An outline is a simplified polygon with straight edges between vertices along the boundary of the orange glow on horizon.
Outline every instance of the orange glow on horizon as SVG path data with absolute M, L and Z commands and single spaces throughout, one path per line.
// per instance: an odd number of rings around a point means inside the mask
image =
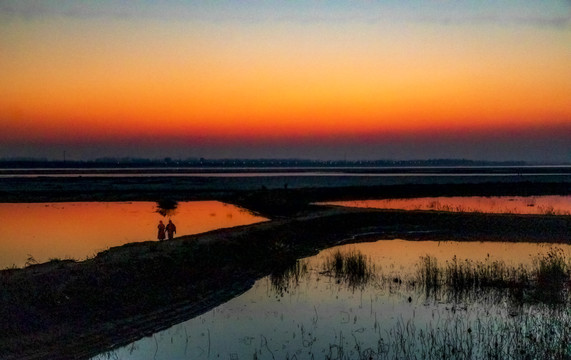
M 0 73 L 4 81 L 0 88 L 0 122 L 4 130 L 0 137 L 3 142 L 119 141 L 139 138 L 264 139 L 322 139 L 347 136 L 373 136 L 489 133 L 515 130 L 530 133 L 543 127 L 568 130 L 571 123 L 571 56 L 567 45 L 571 39 L 570 32 L 547 28 L 519 28 L 467 25 L 451 28 L 438 24 L 388 24 L 344 23 L 334 27 L 326 23 L 297 24 L 289 22 L 244 24 L 229 21 L 218 24 L 198 21 L 169 23 L 158 20 L 78 19 L 48 17 L 31 21 L 13 19 L 5 25 L 0 40 L 12 48 L 11 57 L 0 57 Z

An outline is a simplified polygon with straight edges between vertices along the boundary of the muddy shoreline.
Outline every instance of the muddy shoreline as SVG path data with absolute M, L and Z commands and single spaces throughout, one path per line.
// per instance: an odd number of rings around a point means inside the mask
M 227 201 L 250 209 L 274 220 L 268 222 L 177 238 L 173 241 L 133 243 L 110 249 L 84 262 L 57 261 L 25 268 L 0 271 L 0 359 L 85 359 L 201 314 L 249 289 L 256 280 L 289 265 L 298 258 L 312 255 L 320 250 L 340 243 L 378 239 L 489 241 L 515 241 L 571 243 L 571 216 L 468 214 L 422 211 L 394 211 L 311 206 L 314 201 L 402 196 L 485 195 L 570 195 L 570 183 L 519 183 L 515 184 L 497 184 L 405 185 L 370 187 L 237 190 L 206 192 L 173 190 L 168 197 L 178 200 L 189 200 L 195 197 Z M 112 189 L 85 193 L 78 197 L 68 193 L 68 198 L 62 199 L 61 194 L 39 188 L 17 193 L 0 193 L 0 201 L 17 200 L 24 202 L 40 192 L 45 200 L 56 198 L 60 201 L 84 201 L 87 195 L 91 201 L 113 201 L 119 194 Z M 155 200 L 154 189 L 141 189 L 131 193 L 129 200 Z

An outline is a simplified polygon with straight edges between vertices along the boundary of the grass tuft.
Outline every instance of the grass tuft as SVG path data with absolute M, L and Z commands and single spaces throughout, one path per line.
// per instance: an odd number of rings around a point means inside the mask
M 522 301 L 528 301 L 546 303 L 561 303 L 566 301 L 565 293 L 571 289 L 571 259 L 566 259 L 563 250 L 559 248 L 552 248 L 544 255 L 538 255 L 534 260 L 534 268 L 530 269 L 521 265 L 517 267 L 509 266 L 502 261 L 491 261 L 488 257 L 485 261 L 460 260 L 455 257 L 446 262 L 445 266 L 440 266 L 435 258 L 427 255 L 420 258 L 417 269 L 416 279 L 419 285 L 425 288 L 427 296 L 439 290 L 449 295 L 466 295 L 475 294 L 484 289 L 508 290 Z
M 336 278 L 340 280 L 344 280 L 353 288 L 364 286 L 374 278 L 374 266 L 370 260 L 364 254 L 357 250 L 352 250 L 343 254 L 339 249 L 330 255 L 325 261 L 324 268 L 324 272 L 332 274 Z

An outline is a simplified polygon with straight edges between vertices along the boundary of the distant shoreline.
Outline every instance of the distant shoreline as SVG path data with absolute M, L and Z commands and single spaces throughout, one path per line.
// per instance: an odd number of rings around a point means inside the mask
M 474 175 L 566 175 L 571 176 L 571 165 L 491 165 L 469 166 L 464 165 L 448 166 L 443 165 L 377 166 L 347 166 L 210 166 L 76 166 L 16 167 L 0 167 L 0 177 L 12 177 L 47 176 L 51 177 L 80 176 L 173 176 L 181 175 L 198 176 L 223 176 L 228 175 L 259 176 L 280 174 L 287 175 L 310 175 L 314 176 L 329 175 L 408 175 L 428 175 L 437 176 L 446 175 L 451 176 Z
M 167 157 L 162 159 L 126 158 L 101 158 L 90 160 L 55 160 L 31 158 L 6 158 L 0 159 L 0 169 L 47 169 L 58 168 L 63 169 L 86 168 L 103 168 L 107 169 L 122 168 L 184 168 L 188 169 L 199 168 L 205 169 L 212 168 L 226 169 L 239 168 L 252 168 L 261 169 L 284 168 L 357 168 L 361 167 L 376 168 L 435 167 L 513 167 L 546 166 L 556 167 L 561 166 L 571 166 L 571 162 L 540 162 L 518 161 L 496 161 L 457 159 L 378 160 L 318 160 L 291 158 L 261 158 L 257 159 L 225 158 L 214 159 L 200 158 L 176 159 Z

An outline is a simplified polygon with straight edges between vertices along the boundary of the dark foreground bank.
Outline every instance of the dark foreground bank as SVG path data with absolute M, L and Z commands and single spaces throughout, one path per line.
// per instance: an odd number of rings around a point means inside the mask
M 81 262 L 56 261 L 19 270 L 0 271 L 0 359 L 83 359 L 150 334 L 202 313 L 249 289 L 255 280 L 287 266 L 298 258 L 314 254 L 320 249 L 343 242 L 379 238 L 528 241 L 571 243 L 571 217 L 470 214 L 339 209 L 330 208 L 304 212 L 302 216 L 179 238 L 169 242 L 150 242 L 129 244 L 103 252 L 93 259 Z

